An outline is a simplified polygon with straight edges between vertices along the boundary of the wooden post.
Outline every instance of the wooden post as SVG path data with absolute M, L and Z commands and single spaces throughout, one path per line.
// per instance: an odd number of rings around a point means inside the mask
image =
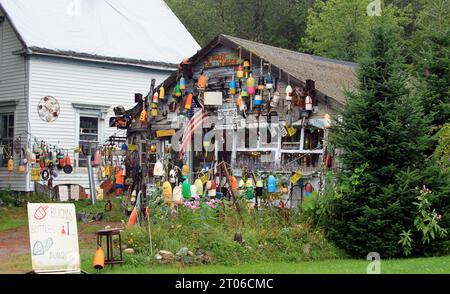
M 255 209 L 258 210 L 258 198 L 255 192 Z M 255 175 L 253 171 L 251 171 L 251 175 L 256 186 L 256 181 L 257 183 Z
M 241 212 L 241 208 L 236 195 L 232 187 L 230 179 L 230 176 L 224 162 L 223 162 L 221 163 L 220 164 L 221 168 L 223 169 L 227 180 L 228 185 L 230 189 L 233 200 L 234 205 L 243 223 L 244 221 Z
M 147 201 L 147 188 L 146 190 L 147 185 L 150 181 L 149 175 L 150 167 L 150 161 L 148 155 L 149 146 L 151 133 L 151 124 L 150 126 L 151 118 L 152 98 L 154 93 L 156 80 L 152 78 L 150 89 L 148 95 L 144 98 L 145 102 L 144 106 L 146 106 L 148 114 L 147 125 L 148 132 L 145 145 L 146 151 L 145 149 L 146 158 L 145 168 L 142 169 L 142 174 L 143 172 L 142 179 L 143 179 L 141 184 L 142 188 L 141 204 L 143 204 L 146 199 Z M 145 215 L 145 205 L 141 205 L 141 209 L 142 211 L 141 215 Z

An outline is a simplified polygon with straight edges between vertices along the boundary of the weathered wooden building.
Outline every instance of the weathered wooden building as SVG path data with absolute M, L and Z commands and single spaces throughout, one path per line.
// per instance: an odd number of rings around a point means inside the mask
M 308 180 L 317 189 L 320 184 L 320 175 L 326 165 L 332 167 L 332 151 L 327 148 L 327 131 L 328 117 L 334 114 L 345 102 L 344 90 L 354 88 L 356 64 L 296 52 L 221 34 L 204 48 L 180 64 L 178 69 L 160 85 L 155 88 L 156 97 L 151 97 L 135 106 L 133 124 L 128 130 L 130 140 L 142 146 L 142 155 L 145 160 L 145 142 L 157 148 L 156 154 L 168 156 L 179 165 L 188 164 L 193 173 L 210 168 L 215 162 L 226 161 L 233 167 L 233 174 L 239 177 L 246 171 L 252 171 L 258 174 L 285 174 L 289 176 L 296 172 L 302 172 L 303 183 Z M 188 125 L 197 109 L 201 109 L 211 117 L 215 117 L 212 124 L 203 119 L 203 129 L 197 127 L 178 162 L 179 144 L 185 135 L 184 127 Z M 139 117 L 143 108 L 148 110 L 149 119 L 141 123 Z M 200 146 L 194 140 L 200 138 Z M 300 192 L 303 185 L 297 185 Z

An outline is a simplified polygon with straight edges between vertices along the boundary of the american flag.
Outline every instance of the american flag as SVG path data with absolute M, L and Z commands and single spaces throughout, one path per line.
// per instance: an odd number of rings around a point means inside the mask
M 207 116 L 206 112 L 204 110 L 204 106 L 201 102 L 194 98 L 192 104 L 192 106 L 188 113 L 190 119 L 185 127 L 179 152 L 178 156 L 180 161 L 181 160 L 184 150 L 186 150 L 189 145 L 190 147 L 191 138 L 197 128 L 202 127 L 203 121 Z M 200 108 L 196 105 L 200 104 Z

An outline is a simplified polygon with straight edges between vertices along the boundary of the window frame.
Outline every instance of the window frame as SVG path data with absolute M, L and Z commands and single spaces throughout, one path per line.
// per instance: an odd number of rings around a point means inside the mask
M 0 157 L 0 167 L 5 167 L 7 166 L 8 158 L 3 157 L 7 154 L 5 154 L 3 149 L 4 143 L 4 141 L 8 141 L 8 144 L 12 144 L 14 141 L 15 136 L 16 132 L 16 123 L 15 104 L 13 105 L 6 105 L 6 107 L 3 107 L 3 105 L 0 105 L 0 146 L 2 149 L 2 153 Z M 2 135 L 3 129 L 3 121 L 5 116 L 7 116 L 7 137 L 4 138 Z M 10 116 L 12 116 L 13 121 L 12 126 L 10 124 Z M 9 136 L 9 132 L 12 127 L 12 136 L 12 137 Z M 7 152 L 12 155 L 12 148 Z

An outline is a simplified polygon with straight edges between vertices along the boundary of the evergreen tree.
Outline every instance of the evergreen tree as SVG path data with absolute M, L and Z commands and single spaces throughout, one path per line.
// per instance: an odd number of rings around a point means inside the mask
M 364 256 L 373 251 L 378 252 L 384 257 L 394 257 L 402 254 L 402 248 L 398 243 L 401 233 L 413 227 L 416 210 L 414 203 L 417 196 L 415 189 L 422 182 L 421 169 L 425 160 L 423 152 L 428 146 L 429 138 L 427 134 L 429 121 L 424 115 L 421 105 L 416 96 L 411 95 L 406 87 L 406 76 L 399 46 L 400 32 L 399 27 L 384 21 L 383 17 L 377 17 L 370 31 L 370 38 L 367 56 L 361 60 L 358 76 L 360 85 L 356 92 L 347 93 L 348 100 L 335 124 L 331 139 L 335 147 L 343 151 L 341 159 L 345 169 L 338 174 L 339 182 L 337 196 L 333 201 L 331 212 L 325 225 L 328 236 L 339 246 L 355 256 Z
M 411 43 L 411 54 L 413 58 L 413 69 L 417 78 L 418 95 L 422 96 L 422 101 L 426 112 L 431 114 L 433 119 L 432 124 L 436 133 L 445 123 L 450 122 L 450 0 L 424 0 L 423 7 L 417 18 L 417 30 L 414 35 Z

